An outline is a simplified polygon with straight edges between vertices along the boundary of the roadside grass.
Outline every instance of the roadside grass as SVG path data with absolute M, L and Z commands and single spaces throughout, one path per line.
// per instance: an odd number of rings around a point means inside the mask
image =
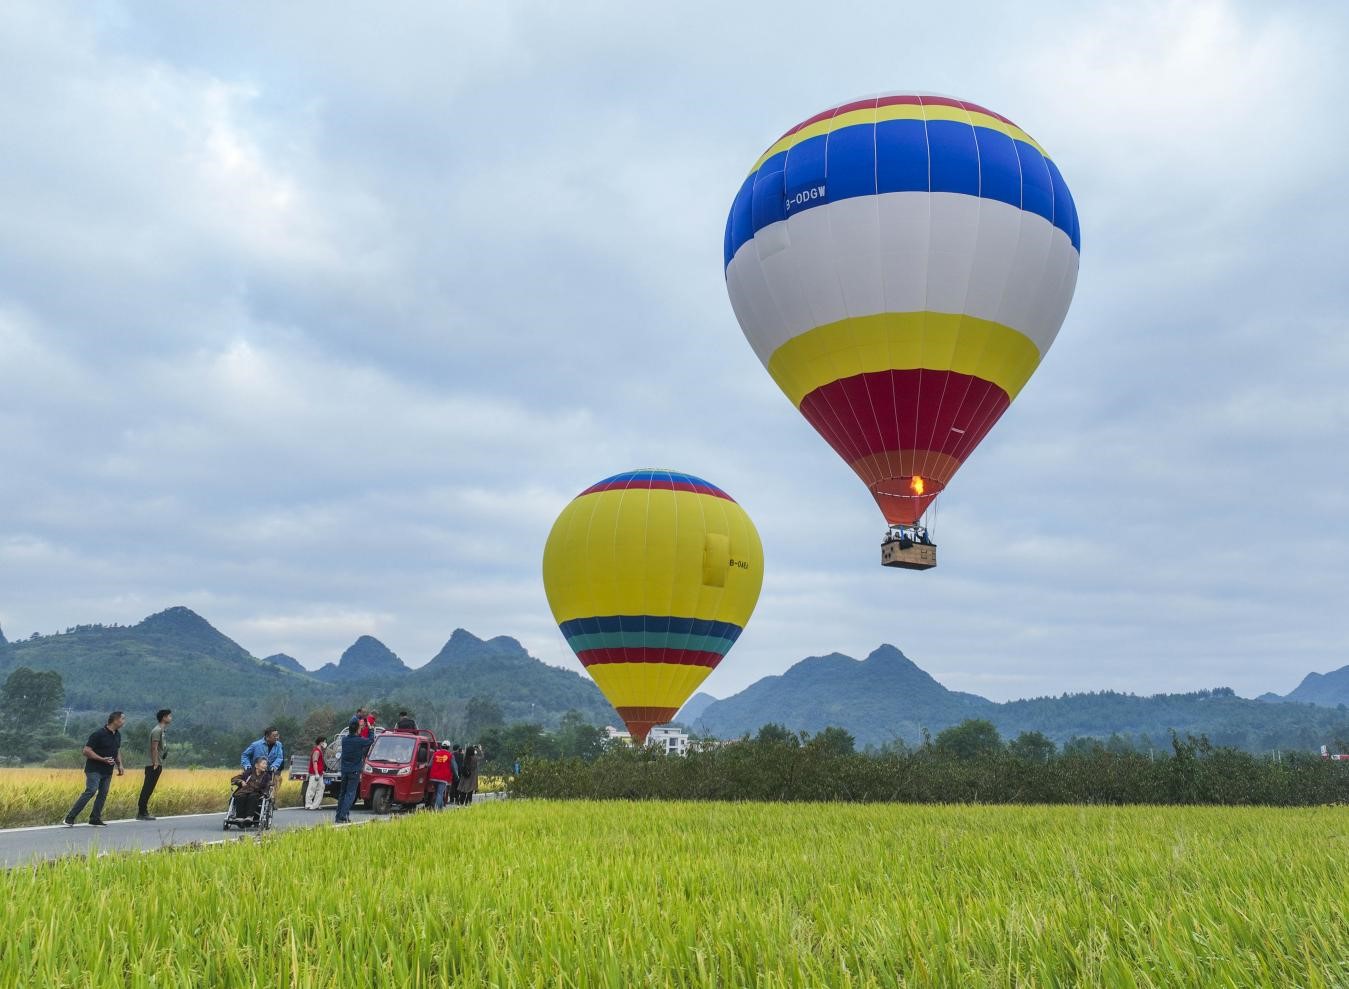
M 58 823 L 85 787 L 85 777 L 82 769 L 0 768 L 0 828 Z M 229 780 L 238 771 L 227 769 L 177 769 L 165 768 L 150 803 L 150 812 L 157 816 L 217 811 L 224 812 L 228 802 L 230 789 Z M 144 776 L 142 767 L 129 767 L 124 776 L 113 778 L 103 816 L 110 820 L 134 816 Z M 299 783 L 283 783 L 279 792 L 279 806 L 299 806 L 303 801 Z M 87 807 L 81 817 L 87 818 L 89 811 Z

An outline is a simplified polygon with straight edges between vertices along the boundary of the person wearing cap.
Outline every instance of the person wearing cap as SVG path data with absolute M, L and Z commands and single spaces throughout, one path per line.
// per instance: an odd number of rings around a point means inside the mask
M 429 777 L 435 786 L 434 809 L 439 810 L 444 809 L 446 792 L 451 789 L 454 783 L 454 760 L 449 741 L 442 741 L 432 758 Z
M 361 773 L 365 757 L 373 740 L 360 734 L 361 722 L 354 716 L 348 726 L 347 734 L 342 738 L 340 757 L 341 789 L 340 790 L 335 823 L 348 823 L 350 819 L 350 811 L 358 795 Z

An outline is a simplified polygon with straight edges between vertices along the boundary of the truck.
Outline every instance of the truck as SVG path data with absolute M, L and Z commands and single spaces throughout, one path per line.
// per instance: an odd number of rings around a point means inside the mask
M 377 814 L 386 814 L 397 808 L 410 809 L 420 805 L 430 806 L 434 800 L 434 787 L 429 778 L 431 758 L 437 746 L 437 739 L 430 729 L 388 729 L 377 726 L 374 730 L 375 737 L 363 763 L 358 790 L 358 800 L 363 807 Z M 329 744 L 325 752 L 325 795 L 337 798 L 341 787 L 340 745 L 348 730 L 344 728 Z M 291 780 L 307 783 L 309 754 L 293 754 L 288 775 Z
M 339 796 L 341 782 L 340 763 L 341 742 L 349 732 L 345 726 L 326 746 L 324 754 L 325 769 L 324 778 L 324 795 L 335 799 Z M 309 778 L 309 754 L 312 744 L 301 753 L 297 752 L 292 755 L 288 772 L 288 779 L 307 785 Z M 373 728 L 373 733 L 376 739 L 388 729 L 378 725 Z
M 435 789 L 429 778 L 431 758 L 437 746 L 436 736 L 428 729 L 392 729 L 379 734 L 368 752 L 362 770 L 358 796 L 370 810 L 377 814 L 389 813 L 395 806 L 405 809 L 432 804 Z

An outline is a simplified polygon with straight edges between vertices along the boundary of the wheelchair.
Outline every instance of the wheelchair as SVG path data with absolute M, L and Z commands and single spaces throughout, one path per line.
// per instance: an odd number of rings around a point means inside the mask
M 275 793 L 277 782 L 274 778 L 272 782 L 262 794 L 257 796 L 256 814 L 247 813 L 251 809 L 245 805 L 250 794 L 240 797 L 239 786 L 233 787 L 222 829 L 228 832 L 232 827 L 241 831 L 254 830 L 260 833 L 270 830 L 275 802 Z

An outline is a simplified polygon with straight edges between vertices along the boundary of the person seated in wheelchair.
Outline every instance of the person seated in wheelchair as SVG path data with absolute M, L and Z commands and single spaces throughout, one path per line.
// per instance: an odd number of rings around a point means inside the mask
M 263 798 L 271 795 L 276 775 L 269 770 L 267 758 L 259 757 L 254 762 L 251 768 L 233 777 L 230 781 L 235 788 L 233 792 L 233 819 L 238 820 L 257 820 L 261 812 Z

